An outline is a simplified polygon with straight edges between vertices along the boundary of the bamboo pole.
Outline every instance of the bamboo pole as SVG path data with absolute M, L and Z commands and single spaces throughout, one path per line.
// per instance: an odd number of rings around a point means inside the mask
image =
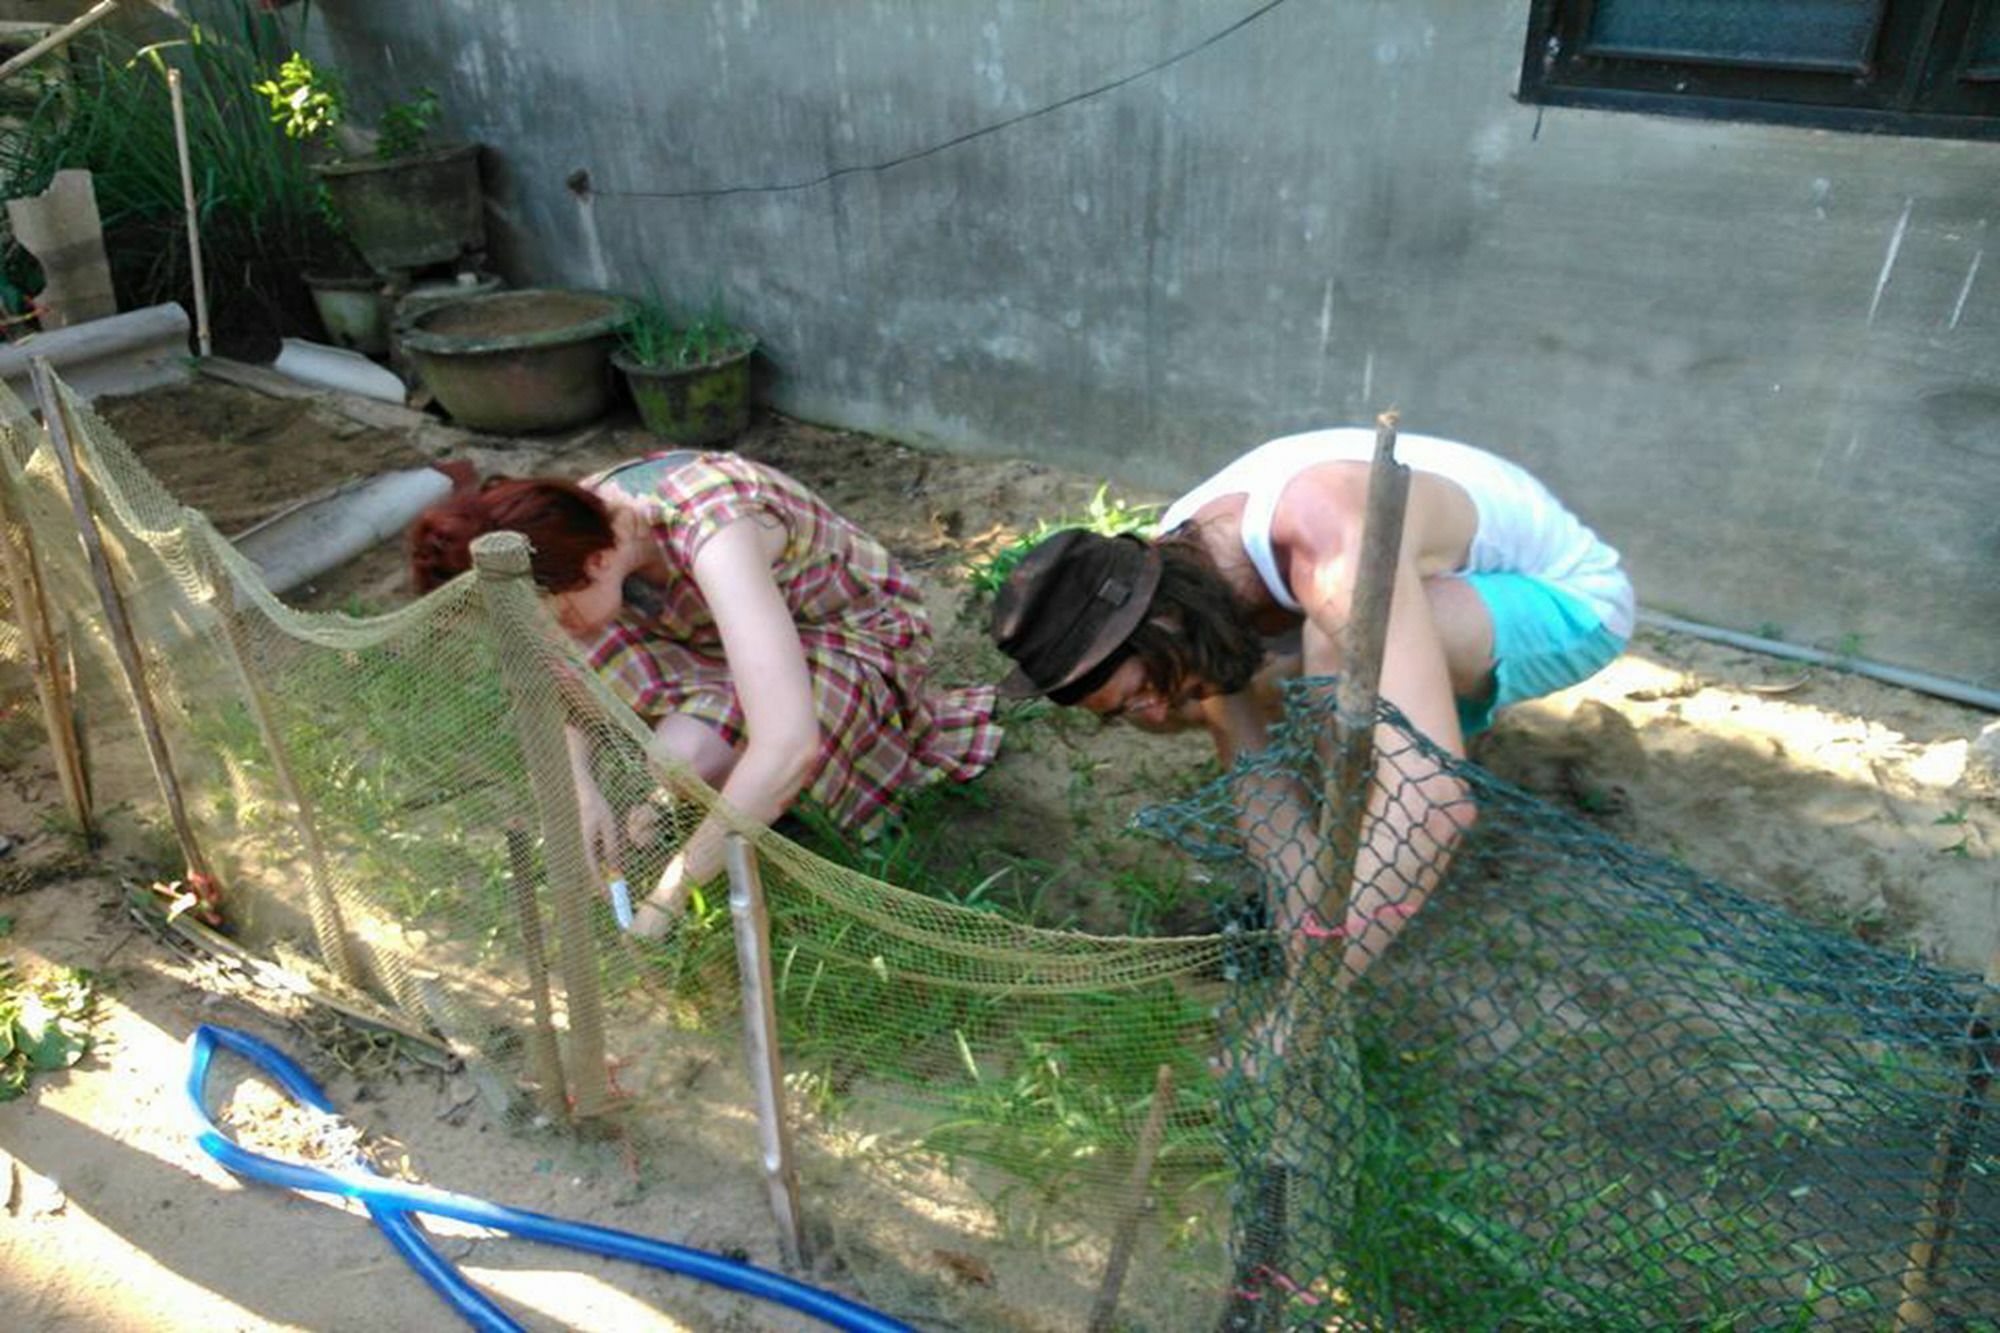
M 563 981 L 570 1038 L 567 1083 L 573 1118 L 587 1122 L 608 1110 L 610 1096 L 597 951 L 590 921 L 591 890 L 575 792 L 570 772 L 561 706 L 534 646 L 546 626 L 531 580 L 529 541 L 517 532 L 490 532 L 474 540 L 470 551 L 501 670 L 513 702 L 516 725 L 541 830 L 549 879 L 555 896 L 558 965 Z
M 725 853 L 743 1006 L 745 1050 L 757 1098 L 761 1162 L 784 1261 L 796 1271 L 809 1259 L 801 1222 L 798 1180 L 783 1097 L 783 1079 L 776 1027 L 776 1006 L 770 957 L 768 913 L 752 849 L 740 834 L 727 835 Z
M 1174 1087 L 1171 1066 L 1163 1064 L 1158 1067 L 1152 1104 L 1138 1140 L 1128 1191 L 1115 1228 L 1106 1267 L 1088 1324 L 1089 1333 L 1110 1333 L 1140 1223 L 1149 1203 L 1150 1179 L 1174 1097 Z
M 1984 991 L 1967 1026 L 1964 1076 L 1950 1116 L 1940 1128 L 1922 1215 L 1907 1252 L 1894 1328 L 1898 1332 L 1934 1328 L 1937 1311 L 1931 1299 L 1961 1202 L 1965 1175 L 1990 1086 L 2000 1065 L 2000 947 L 1996 947 L 1986 968 Z
M 214 877 L 196 839 L 147 679 L 137 639 L 112 574 L 71 438 L 67 408 L 47 358 L 37 356 L 30 361 L 34 390 L 52 446 L 60 462 L 75 518 L 120 666 L 132 695 L 151 764 L 165 800 L 174 832 L 198 897 L 206 902 L 215 887 Z
M 0 82 L 5 80 L 51 51 L 68 43 L 111 14 L 118 7 L 118 0 L 101 0 L 87 11 L 51 33 L 0 65 Z
M 259 675 L 252 668 L 249 642 L 236 606 L 235 588 L 222 558 L 208 545 L 204 527 L 195 511 L 187 509 L 183 527 L 193 535 L 190 543 L 204 564 L 213 593 L 212 606 L 222 630 L 222 640 L 238 676 L 279 783 L 293 807 L 293 819 L 307 855 L 309 874 L 307 889 L 309 914 L 316 944 L 322 960 L 342 982 L 360 989 L 364 982 L 346 931 L 343 915 L 334 892 L 324 843 L 320 836 L 315 805 L 299 779 L 278 726 L 272 700 Z
M 12 477 L 0 479 L 0 552 L 17 620 L 31 651 L 31 667 L 54 763 L 65 803 L 81 837 L 87 842 L 95 840 L 93 803 L 76 722 L 77 716 L 63 654 L 55 632 L 31 527 L 19 517 Z
M 529 1070 L 537 1086 L 537 1100 L 545 1114 L 558 1119 L 565 1113 L 567 1095 L 554 1027 L 547 961 L 536 890 L 531 841 L 525 829 L 510 825 L 505 831 L 509 859 L 512 896 L 521 933 L 534 1013 L 534 1026 L 528 1041 Z
M 212 347 L 197 205 L 185 119 L 180 70 L 170 68 L 167 73 L 183 196 L 189 248 L 199 356 L 206 358 L 212 354 Z

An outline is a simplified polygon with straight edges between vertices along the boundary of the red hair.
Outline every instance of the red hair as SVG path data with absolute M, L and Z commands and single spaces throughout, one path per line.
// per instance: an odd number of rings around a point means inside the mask
M 616 543 L 610 510 L 600 498 L 572 482 L 554 478 L 495 478 L 476 489 L 462 489 L 418 515 L 405 538 L 412 583 L 419 593 L 430 591 L 471 567 L 470 544 L 478 537 L 492 531 L 516 531 L 527 537 L 532 547 L 531 568 L 535 582 L 546 592 L 568 592 L 588 583 L 587 560 Z

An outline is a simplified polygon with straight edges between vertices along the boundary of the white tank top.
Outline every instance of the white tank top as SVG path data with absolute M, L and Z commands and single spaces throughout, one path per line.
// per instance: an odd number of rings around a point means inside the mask
M 1464 566 L 1457 573 L 1511 572 L 1539 577 L 1587 601 L 1608 629 L 1629 636 L 1634 624 L 1633 593 L 1617 552 L 1602 541 L 1524 468 L 1473 446 L 1421 435 L 1398 434 L 1395 456 L 1412 469 L 1444 477 L 1464 489 L 1476 507 L 1477 523 Z M 1280 437 L 1249 451 L 1169 506 L 1158 524 L 1163 534 L 1189 521 L 1200 508 L 1218 497 L 1241 494 L 1247 497 L 1241 523 L 1243 547 L 1275 601 L 1295 613 L 1301 609 L 1277 564 L 1271 538 L 1272 519 L 1284 489 L 1299 472 L 1318 463 L 1372 460 L 1376 434 L 1372 428 L 1336 428 Z

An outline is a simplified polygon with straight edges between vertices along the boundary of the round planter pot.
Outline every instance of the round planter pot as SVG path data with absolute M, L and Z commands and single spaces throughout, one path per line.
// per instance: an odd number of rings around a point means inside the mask
M 385 354 L 389 349 L 389 300 L 384 296 L 382 279 L 378 277 L 342 277 L 308 274 L 304 278 L 329 341 L 335 345 L 373 356 Z
M 484 214 L 477 163 L 478 144 L 448 146 L 386 160 L 362 159 L 314 166 L 311 171 L 324 183 L 349 236 L 371 267 L 384 273 L 455 261 L 462 255 L 485 250 Z
M 639 364 L 621 352 L 613 353 L 612 362 L 624 377 L 646 429 L 683 446 L 696 447 L 718 443 L 736 435 L 748 426 L 751 408 L 751 358 L 757 346 L 754 337 L 741 350 L 722 359 L 696 367 L 674 368 Z
M 627 305 L 615 296 L 576 290 L 528 289 L 462 299 L 422 312 L 400 331 L 401 344 L 441 406 L 454 420 L 470 428 L 501 434 L 563 429 L 591 420 L 605 412 L 611 388 L 609 358 L 619 330 L 628 317 Z

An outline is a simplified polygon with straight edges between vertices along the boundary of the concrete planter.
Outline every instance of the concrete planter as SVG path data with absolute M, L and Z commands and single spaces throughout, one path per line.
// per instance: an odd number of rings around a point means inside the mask
M 683 446 L 700 447 L 728 440 L 747 427 L 752 404 L 751 359 L 757 344 L 753 337 L 739 351 L 704 365 L 683 368 L 640 364 L 621 352 L 614 353 L 612 363 L 623 375 L 646 429 Z
M 308 274 L 304 278 L 329 341 L 338 346 L 375 356 L 386 354 L 389 349 L 389 301 L 383 292 L 383 280 L 379 277 L 344 277 Z
M 554 289 L 528 289 L 467 298 L 421 312 L 401 332 L 401 344 L 439 403 L 454 420 L 470 428 L 502 434 L 562 429 L 589 421 L 604 413 L 611 391 L 610 354 L 629 311 L 620 298 L 592 292 Z
M 324 183 L 351 240 L 371 267 L 384 274 L 457 261 L 462 255 L 482 253 L 485 247 L 484 209 L 477 164 L 478 144 L 452 145 L 386 160 L 361 159 L 314 166 L 313 173 Z

